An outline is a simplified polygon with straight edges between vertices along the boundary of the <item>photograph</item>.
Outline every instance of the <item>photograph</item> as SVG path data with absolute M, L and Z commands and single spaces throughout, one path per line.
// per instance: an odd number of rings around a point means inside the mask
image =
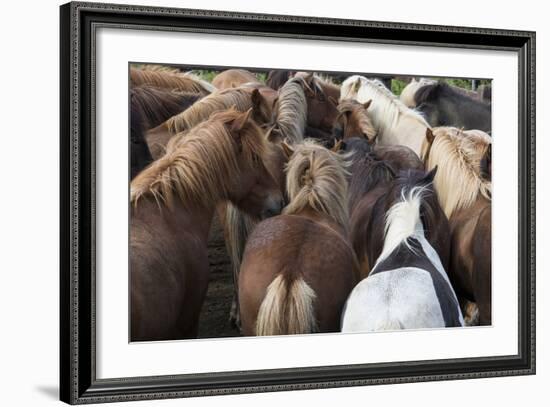
M 129 288 L 129 342 L 256 336 L 359 333 L 408 330 L 465 329 L 492 325 L 492 197 L 492 78 L 443 77 L 373 72 L 339 72 L 233 66 L 215 66 L 133 61 L 128 64 L 128 138 Z

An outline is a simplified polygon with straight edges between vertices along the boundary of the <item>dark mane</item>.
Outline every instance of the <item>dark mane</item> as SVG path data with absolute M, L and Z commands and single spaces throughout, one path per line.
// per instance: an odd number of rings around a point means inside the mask
M 417 106 L 434 99 L 438 97 L 452 96 L 460 100 L 469 102 L 474 101 L 478 103 L 483 103 L 466 94 L 457 90 L 452 86 L 442 81 L 434 83 L 425 85 L 420 88 L 415 92 L 414 99 Z
M 365 194 L 381 184 L 391 182 L 395 175 L 390 166 L 385 161 L 378 159 L 375 154 L 371 152 L 370 146 L 365 139 L 353 138 L 345 142 L 344 150 L 351 153 L 351 159 L 352 163 L 350 169 L 352 175 L 349 186 L 349 205 L 350 209 L 356 205 Z
M 277 90 L 284 85 L 287 81 L 292 75 L 294 71 L 282 70 L 271 70 L 268 74 L 266 82 L 266 85 L 272 88 L 272 89 Z
M 139 111 L 142 118 L 143 129 L 146 130 L 156 127 L 171 117 L 185 110 L 202 97 L 202 95 L 197 93 L 179 92 L 168 91 L 151 86 L 138 86 L 130 89 L 130 102 L 132 106 L 132 110 Z
M 131 169 L 130 174 L 130 179 L 132 179 L 144 168 L 153 161 L 152 157 L 144 136 L 144 132 L 143 115 L 141 110 L 136 104 L 132 103 L 130 107 L 130 165 Z

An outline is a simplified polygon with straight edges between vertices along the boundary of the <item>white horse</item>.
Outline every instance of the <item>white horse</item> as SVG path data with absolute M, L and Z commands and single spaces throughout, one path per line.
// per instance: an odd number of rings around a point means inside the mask
M 458 301 L 447 275 L 436 252 L 425 238 L 420 212 L 423 192 L 430 186 L 423 185 L 401 190 L 401 199 L 390 208 L 386 215 L 385 238 L 382 252 L 369 276 L 361 281 L 353 290 L 346 303 L 342 318 L 342 332 L 361 332 L 406 329 L 433 328 L 455 326 L 464 326 L 464 321 Z
M 341 86 L 340 100 L 347 99 L 354 99 L 361 103 L 373 100 L 367 112 L 377 132 L 376 143 L 383 145 L 403 145 L 409 147 L 419 155 L 426 132 L 429 125 L 420 113 L 407 107 L 389 90 L 379 80 L 370 80 L 362 76 L 354 75 L 346 79 Z

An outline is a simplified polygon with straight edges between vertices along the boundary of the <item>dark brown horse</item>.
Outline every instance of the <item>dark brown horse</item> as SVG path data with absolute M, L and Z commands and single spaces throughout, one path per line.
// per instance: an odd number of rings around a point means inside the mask
M 228 69 L 216 75 L 212 80 L 212 85 L 219 89 L 219 90 L 238 87 L 247 83 L 260 84 L 261 86 L 261 83 L 255 75 L 249 71 L 242 69 Z
M 168 146 L 167 153 L 140 173 L 131 184 L 130 254 L 131 328 L 131 341 L 165 340 L 196 337 L 199 315 L 207 288 L 209 272 L 207 253 L 207 238 L 216 205 L 228 199 L 245 212 L 258 217 L 267 217 L 278 213 L 282 206 L 278 169 L 271 166 L 272 148 L 266 140 L 263 132 L 251 118 L 251 110 L 244 113 L 230 110 L 214 115 L 185 134 L 177 137 Z
M 367 276 L 382 251 L 384 240 L 384 231 L 385 213 L 387 209 L 383 203 L 388 201 L 386 196 L 393 188 L 395 183 L 403 182 L 409 177 L 417 177 L 418 173 L 424 171 L 409 168 L 396 174 L 388 161 L 382 160 L 374 153 L 366 153 L 347 142 L 346 147 L 348 151 L 352 152 L 352 160 L 349 196 L 351 236 L 351 240 L 360 265 L 362 277 Z M 437 195 L 434 188 L 428 188 L 423 196 L 421 214 L 426 238 L 438 254 L 443 266 L 447 270 L 449 262 L 449 254 L 450 246 L 448 221 L 439 204 Z
M 432 133 L 427 133 L 422 155 L 427 168 L 439 167 L 435 182 L 441 204 L 449 218 L 452 242 L 451 249 L 450 278 L 461 302 L 470 301 L 476 302 L 479 309 L 479 323 L 483 325 L 491 325 L 491 181 L 483 174 L 482 165 L 490 165 L 491 139 L 488 135 L 478 131 L 464 131 L 454 128 L 443 127 L 434 129 Z M 467 318 L 467 324 L 472 322 Z
M 344 158 L 312 142 L 305 142 L 294 147 L 284 146 L 290 153 L 294 150 L 287 168 L 287 186 L 290 202 L 281 215 L 262 222 L 255 227 L 247 242 L 239 276 L 239 293 L 242 327 L 244 335 L 273 335 L 339 331 L 341 312 L 346 299 L 357 281 L 357 268 L 354 254 L 347 237 L 348 228 L 346 166 Z

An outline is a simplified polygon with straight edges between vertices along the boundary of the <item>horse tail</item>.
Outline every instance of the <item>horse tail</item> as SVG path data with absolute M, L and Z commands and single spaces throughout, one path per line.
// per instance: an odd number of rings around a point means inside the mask
M 306 334 L 316 332 L 317 328 L 313 303 L 316 295 L 312 288 L 300 277 L 292 281 L 287 281 L 281 273 L 271 283 L 268 287 L 266 294 L 259 310 L 256 325 L 256 335 Z

